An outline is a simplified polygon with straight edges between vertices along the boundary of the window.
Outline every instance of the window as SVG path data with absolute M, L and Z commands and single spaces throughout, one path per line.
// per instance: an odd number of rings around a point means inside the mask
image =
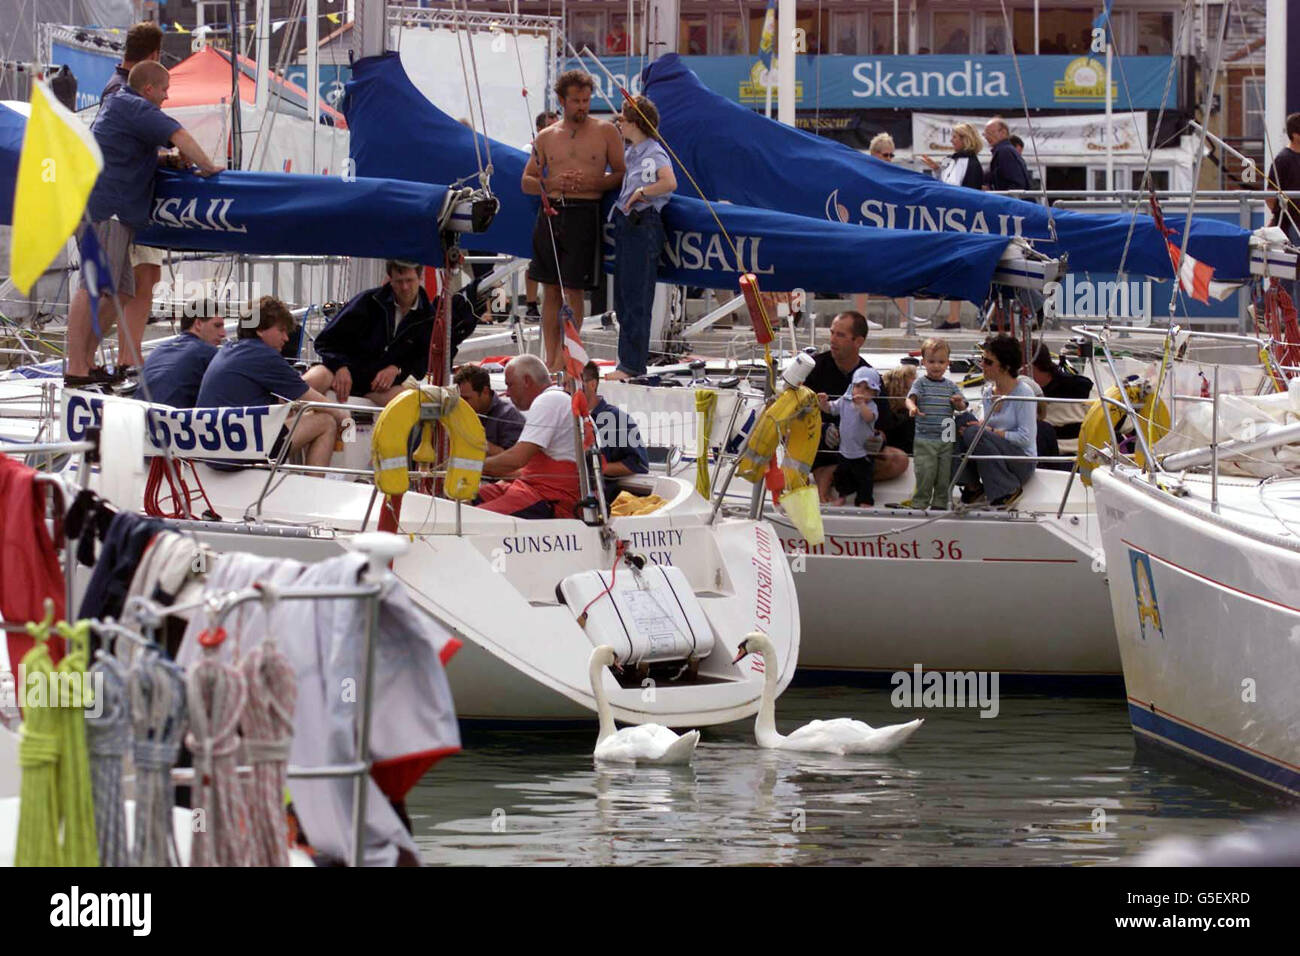
M 629 35 L 626 12 L 611 12 L 609 16 L 609 29 L 605 36 L 604 49 L 607 54 L 635 54 L 639 50 L 644 48 L 644 39 L 641 35 L 641 24 L 639 18 L 633 20 L 634 35 Z
M 720 40 L 719 45 L 719 53 L 723 55 L 743 55 L 748 47 L 745 35 L 745 24 L 739 13 L 733 12 L 720 14 L 719 21 Z
M 679 52 L 684 55 L 706 55 L 710 53 L 708 38 L 708 19 L 706 14 L 692 14 L 681 17 L 679 41 Z
M 1039 54 L 1055 54 L 1080 55 L 1090 52 L 1091 46 L 1092 25 L 1095 15 L 1091 10 L 1058 9 L 1040 9 L 1039 20 Z M 1017 52 L 1032 52 L 1034 31 L 1032 9 L 1025 11 L 1017 10 L 1015 14 L 1015 39 Z
M 863 52 L 859 42 L 859 31 L 860 19 L 858 13 L 846 12 L 837 12 L 833 14 L 832 25 L 833 53 L 844 55 L 857 55 Z M 878 52 L 873 43 L 868 52 Z
M 871 32 L 871 53 L 882 55 L 891 55 L 895 54 L 894 35 L 894 19 L 892 10 L 871 12 L 870 16 Z M 900 10 L 899 23 L 900 28 L 906 28 L 906 10 Z M 900 37 L 898 53 L 907 53 L 905 41 Z
M 1004 55 L 1010 53 L 1007 38 L 1006 26 L 1000 11 L 991 13 L 984 13 L 981 17 L 982 32 L 978 36 L 977 47 L 974 53 L 986 55 Z
M 1141 55 L 1170 55 L 1173 51 L 1174 25 L 1174 14 L 1169 12 L 1136 12 L 1137 26 L 1136 54 Z M 1217 34 L 1217 22 L 1215 28 Z
M 603 14 L 596 12 L 572 13 L 569 18 L 569 30 L 571 42 L 576 50 L 582 51 L 585 45 L 594 51 L 602 49 L 603 31 Z
M 1266 125 L 1264 112 L 1265 106 L 1265 85 L 1263 77 L 1245 77 L 1242 81 L 1242 115 L 1241 126 L 1243 138 L 1261 140 L 1265 138 Z
M 1135 191 L 1142 191 L 1143 170 L 1139 168 L 1124 167 L 1117 164 L 1115 169 L 1114 180 L 1117 191 L 1127 189 Z M 1168 191 L 1170 172 L 1166 169 L 1154 169 L 1150 170 L 1151 183 L 1157 192 Z M 1103 193 L 1106 189 L 1106 168 L 1102 166 L 1089 168 L 1093 191 Z
M 969 55 L 971 51 L 971 19 L 969 13 L 935 12 L 932 16 L 932 38 L 931 48 L 936 54 Z

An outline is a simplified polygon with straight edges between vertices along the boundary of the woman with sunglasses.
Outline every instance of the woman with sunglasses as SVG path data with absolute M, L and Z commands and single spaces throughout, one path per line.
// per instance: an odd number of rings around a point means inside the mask
M 651 100 L 644 96 L 637 96 L 624 103 L 622 114 L 615 119 L 625 143 L 626 172 L 620 194 L 611 213 L 615 228 L 615 308 L 619 326 L 618 367 L 608 378 L 621 380 L 646 374 L 649 349 L 651 316 L 659 258 L 665 242 L 665 231 L 660 213 L 677 187 L 669 155 L 658 139 L 659 114 Z
M 958 454 L 1001 457 L 967 462 L 958 472 L 956 482 L 962 486 L 961 499 L 964 505 L 976 504 L 983 495 L 993 508 L 1010 509 L 1022 495 L 1023 486 L 1035 469 L 1037 422 L 1035 401 L 1004 401 L 994 405 L 997 396 L 1022 396 L 1033 399 L 1032 390 L 1017 377 L 1022 363 L 1021 345 L 1011 335 L 997 335 L 983 344 L 983 368 L 986 385 L 983 396 L 984 432 L 980 435 L 980 423 L 968 412 L 957 419 Z

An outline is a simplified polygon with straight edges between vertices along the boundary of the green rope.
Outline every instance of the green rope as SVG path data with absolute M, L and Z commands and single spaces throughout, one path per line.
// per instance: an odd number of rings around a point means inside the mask
M 66 866 L 93 867 L 99 865 L 91 776 L 85 729 L 85 711 L 93 702 L 88 678 L 90 631 L 88 623 L 83 621 L 71 626 L 60 622 L 57 629 L 67 642 L 68 651 L 58 665 L 59 685 L 73 691 L 57 702 L 62 720 L 59 769 L 60 807 L 63 830 L 62 864 Z
M 58 773 L 60 714 L 46 705 L 40 688 L 50 688 L 54 671 L 46 644 L 41 640 L 24 656 L 20 667 L 25 685 L 18 690 L 24 702 L 24 719 L 20 730 L 19 763 L 22 770 L 20 794 L 20 811 L 15 866 L 59 866 L 60 862 L 58 823 L 59 807 L 57 777 Z
M 86 673 L 89 656 L 89 625 L 83 622 L 73 626 L 59 624 L 59 632 L 67 639 L 69 651 L 57 668 L 53 667 L 46 641 L 48 630 L 28 626 L 39 642 L 22 660 L 24 720 L 20 733 L 19 760 L 22 771 L 20 814 L 15 860 L 17 866 L 98 866 L 98 859 L 88 756 L 85 738 L 85 707 L 91 702 Z

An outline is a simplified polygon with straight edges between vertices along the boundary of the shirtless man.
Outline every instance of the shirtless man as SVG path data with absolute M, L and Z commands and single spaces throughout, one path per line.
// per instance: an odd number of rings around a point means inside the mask
M 563 368 L 562 350 L 563 332 L 559 316 L 562 293 L 579 327 L 584 315 L 584 291 L 594 289 L 603 276 L 603 233 L 600 206 L 602 193 L 619 187 L 625 171 L 622 139 L 613 124 L 590 118 L 589 111 L 594 84 L 590 74 L 573 69 L 560 75 L 555 88 L 564 119 L 537 134 L 534 151 L 522 175 L 521 188 L 528 195 L 545 195 L 555 215 L 548 215 L 544 204 L 539 213 L 533 236 L 534 255 L 526 276 L 539 282 L 543 288 L 542 325 L 547 367 L 554 372 Z

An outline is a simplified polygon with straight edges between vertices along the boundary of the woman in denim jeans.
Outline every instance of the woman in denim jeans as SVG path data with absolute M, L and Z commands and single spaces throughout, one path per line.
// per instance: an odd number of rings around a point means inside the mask
M 638 96 L 624 103 L 622 115 L 616 119 L 626 144 L 625 157 L 627 168 L 620 194 L 611 213 L 615 227 L 615 309 L 619 325 L 618 368 L 606 378 L 625 379 L 645 374 L 647 370 L 651 317 L 658 263 L 666 237 L 660 213 L 677 187 L 668 153 L 657 139 L 659 119 L 657 108 L 646 96 Z

